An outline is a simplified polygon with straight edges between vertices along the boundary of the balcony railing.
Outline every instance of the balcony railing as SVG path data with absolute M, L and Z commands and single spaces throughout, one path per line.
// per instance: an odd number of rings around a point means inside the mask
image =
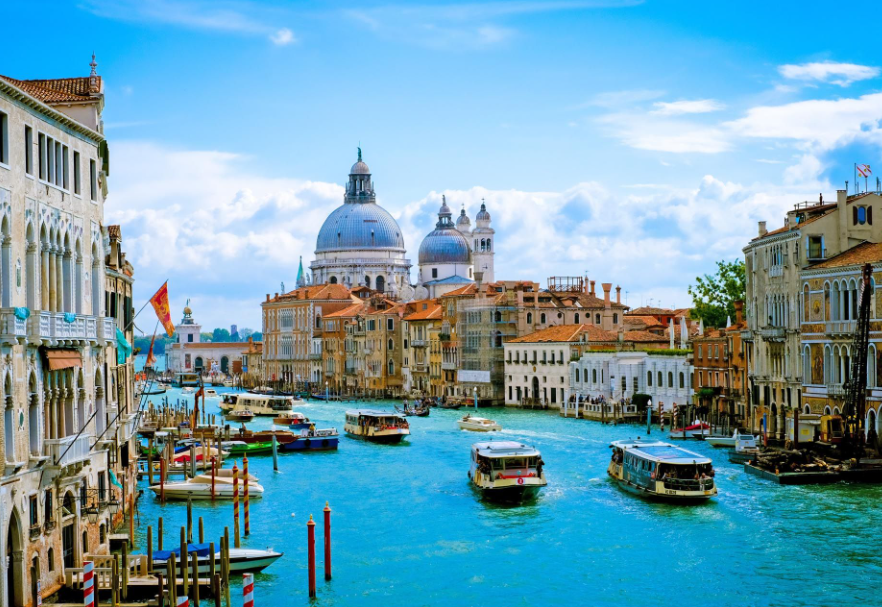
M 776 266 L 772 266 L 769 270 L 769 277 L 779 277 L 783 276 L 783 272 L 784 268 L 781 264 Z
M 139 415 L 135 413 L 127 414 L 121 416 L 122 429 L 124 434 L 124 440 L 128 441 L 137 431 L 137 423 Z
M 846 335 L 850 336 L 853 335 L 856 329 L 856 321 L 852 320 L 848 321 L 831 321 L 826 323 L 826 333 L 829 335 Z
M 414 347 L 425 347 L 427 343 L 428 342 L 424 339 L 415 339 L 411 340 L 411 346 Z
M 748 342 L 752 342 L 753 340 L 753 333 L 751 330 L 747 329 L 745 330 L 740 331 L 740 337 L 742 341 Z
M 441 365 L 442 370 L 455 370 L 458 368 L 457 367 L 456 363 L 452 362 L 442 362 Z
M 320 353 L 316 353 L 312 352 L 308 355 L 309 360 L 321 360 L 322 358 L 322 354 Z
M 761 335 L 764 340 L 769 341 L 783 341 L 785 337 L 785 327 L 765 327 L 761 329 Z
M 0 339 L 7 343 L 23 343 L 27 337 L 27 319 L 22 319 L 15 315 L 14 309 L 8 308 L 0 311 Z
M 92 436 L 88 434 L 82 434 L 78 436 L 72 436 L 59 439 L 46 439 L 44 442 L 46 455 L 50 458 L 46 465 L 53 467 L 63 467 L 71 464 L 89 459 Z
M 32 342 L 42 342 L 48 345 L 53 345 L 66 342 L 70 343 L 87 341 L 95 343 L 100 339 L 106 341 L 112 341 L 115 337 L 115 328 L 113 318 L 58 312 L 37 311 L 32 313 L 28 321 L 27 333 Z

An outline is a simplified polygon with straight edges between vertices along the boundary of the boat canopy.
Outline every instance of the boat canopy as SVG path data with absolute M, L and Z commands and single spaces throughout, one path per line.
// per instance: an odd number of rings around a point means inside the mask
M 191 543 L 186 547 L 189 554 L 196 552 L 198 557 L 208 556 L 210 553 L 210 543 Z M 173 553 L 176 557 L 180 557 L 180 547 L 177 547 L 172 550 L 153 551 L 153 560 L 168 560 Z
M 640 440 L 632 440 L 614 441 L 610 447 L 621 449 L 634 456 L 661 463 L 676 464 L 708 464 L 713 462 L 707 457 L 662 441 Z
M 363 409 L 359 409 L 355 410 L 350 410 L 346 411 L 346 416 L 357 417 L 384 418 L 392 417 L 404 420 L 404 416 L 395 412 Z
M 472 448 L 479 455 L 483 457 L 490 458 L 525 457 L 533 457 L 540 456 L 540 452 L 536 449 L 521 443 L 510 441 L 490 441 L 472 444 Z

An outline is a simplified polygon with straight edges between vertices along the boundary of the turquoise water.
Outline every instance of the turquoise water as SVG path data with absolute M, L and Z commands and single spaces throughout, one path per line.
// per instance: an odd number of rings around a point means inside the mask
M 457 411 L 433 410 L 430 418 L 412 418 L 410 441 L 398 446 L 381 446 L 342 437 L 339 452 L 279 455 L 281 472 L 273 474 L 271 455 L 249 458 L 250 468 L 266 489 L 266 497 L 251 507 L 252 533 L 242 546 L 273 547 L 286 555 L 256 579 L 256 605 L 307 604 L 306 521 L 311 513 L 317 519 L 318 603 L 322 605 L 479 605 L 484 607 L 523 605 L 740 605 L 849 605 L 866 602 L 882 575 L 879 533 L 881 486 L 782 487 L 750 477 L 726 460 L 726 452 L 694 441 L 688 447 L 714 457 L 720 497 L 702 506 L 675 506 L 646 501 L 619 490 L 606 476 L 610 440 L 642 435 L 646 428 L 605 426 L 584 420 L 562 419 L 553 413 L 495 409 L 481 411 L 504 426 L 500 438 L 523 441 L 541 449 L 549 484 L 535 503 L 517 507 L 495 506 L 482 501 L 466 482 L 470 445 L 485 436 L 456 429 Z M 182 503 L 159 504 L 150 491 L 141 498 L 139 535 L 164 515 L 167 542 L 177 545 L 187 509 Z M 333 509 L 333 581 L 324 583 L 321 571 L 321 515 L 326 499 Z M 217 538 L 232 521 L 232 503 L 200 504 L 194 510 L 205 519 L 206 535 Z M 313 403 L 296 407 L 323 427 L 336 426 L 341 432 L 347 403 Z M 233 589 L 234 606 L 241 600 L 238 587 Z M 269 427 L 269 419 L 250 426 Z

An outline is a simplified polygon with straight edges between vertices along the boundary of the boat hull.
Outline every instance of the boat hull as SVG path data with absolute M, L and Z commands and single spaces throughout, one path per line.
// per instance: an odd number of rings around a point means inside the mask
M 280 446 L 284 451 L 324 451 L 335 450 L 338 448 L 339 436 L 330 436 L 328 437 L 306 437 L 297 439 Z
M 462 422 L 458 422 L 458 425 L 461 430 L 465 430 L 477 432 L 490 432 L 501 431 L 501 427 L 497 426 L 489 426 L 473 425 L 466 423 Z
M 700 491 L 670 491 L 660 492 L 656 489 L 644 486 L 628 480 L 622 477 L 620 471 L 615 468 L 621 468 L 612 464 L 608 469 L 608 474 L 616 483 L 620 488 L 628 492 L 651 500 L 666 501 L 676 503 L 698 503 L 706 501 L 716 496 L 717 492 L 715 484 L 712 489 Z
M 710 436 L 705 438 L 705 442 L 716 448 L 734 448 L 736 439 L 733 437 L 716 437 Z
M 353 438 L 381 444 L 394 444 L 402 442 L 408 434 L 401 433 L 389 434 L 383 434 L 363 435 L 350 432 L 347 431 L 347 435 Z
M 282 557 L 284 553 L 269 553 L 264 556 L 250 553 L 258 551 L 230 549 L 230 573 L 256 573 L 264 570 Z M 199 574 L 209 574 L 211 570 L 210 557 L 201 555 L 197 560 Z M 153 559 L 153 568 L 162 573 L 166 573 L 168 568 L 166 559 Z M 215 566 L 218 567 L 220 562 L 220 552 L 215 554 Z M 266 551 L 259 551 L 261 554 Z
M 211 485 L 207 484 L 174 483 L 165 485 L 164 496 L 166 500 L 212 500 Z M 234 491 L 233 484 L 221 483 L 216 483 L 214 500 L 233 500 Z M 263 491 L 262 486 L 249 483 L 249 499 L 261 498 Z M 163 492 L 158 484 L 150 487 L 157 497 Z M 239 491 L 240 500 L 242 498 L 245 484 L 240 482 Z

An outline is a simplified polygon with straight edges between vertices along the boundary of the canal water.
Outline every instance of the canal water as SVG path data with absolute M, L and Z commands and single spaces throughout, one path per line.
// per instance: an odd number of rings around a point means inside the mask
M 848 605 L 866 602 L 882 577 L 882 543 L 880 537 L 882 487 L 844 485 L 783 487 L 750 477 L 726 460 L 726 451 L 691 441 L 688 448 L 714 457 L 720 496 L 697 507 L 649 502 L 619 490 L 606 476 L 610 440 L 646 435 L 644 426 L 613 426 L 559 417 L 556 413 L 492 409 L 481 412 L 499 422 L 504 430 L 493 437 L 521 441 L 541 450 L 549 483 L 534 503 L 510 508 L 486 503 L 468 485 L 469 445 L 486 436 L 458 430 L 455 423 L 461 412 L 433 409 L 429 418 L 411 418 L 411 437 L 399 446 L 381 446 L 342 437 L 337 453 L 279 454 L 280 473 L 273 473 L 271 456 L 252 456 L 248 465 L 267 491 L 251 508 L 252 535 L 241 545 L 282 550 L 285 557 L 256 577 L 256 605 L 307 605 L 306 523 L 311 513 L 317 521 L 318 605 L 450 605 L 510 606 L 520 605 L 713 606 L 740 605 Z M 140 501 L 139 547 L 143 549 L 147 525 L 164 516 L 167 545 L 179 544 L 179 530 L 186 520 L 186 504 L 171 502 L 162 507 L 150 491 Z M 218 538 L 232 522 L 232 502 L 196 502 L 195 515 L 204 517 L 207 537 Z M 344 413 L 353 404 L 312 402 L 295 407 L 323 427 L 335 427 L 342 433 Z M 327 500 L 333 510 L 333 582 L 324 583 L 321 572 L 322 510 Z M 217 412 L 218 399 L 208 399 L 208 412 Z M 255 428 L 270 427 L 269 418 L 249 425 Z M 167 393 L 171 402 L 183 397 L 177 389 Z M 239 585 L 233 588 L 234 604 L 241 600 Z M 392 403 L 371 403 L 370 408 L 391 407 Z

